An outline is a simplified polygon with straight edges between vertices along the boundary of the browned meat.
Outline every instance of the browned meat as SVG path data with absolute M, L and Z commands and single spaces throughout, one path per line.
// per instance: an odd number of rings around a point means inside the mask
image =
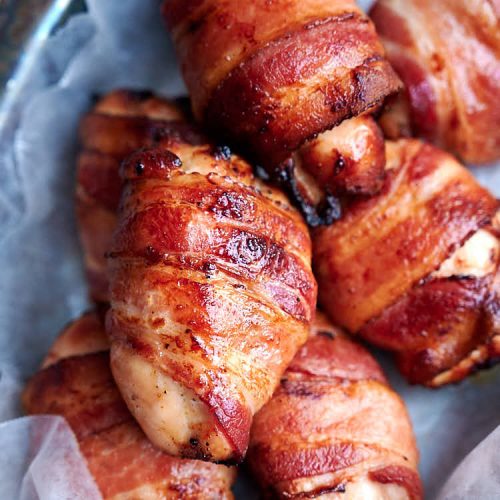
M 248 456 L 250 466 L 269 498 L 296 498 L 413 500 L 422 499 L 422 489 L 417 469 L 418 455 L 410 421 L 403 402 L 389 386 L 378 364 L 364 348 L 354 342 L 319 315 L 310 338 L 291 363 L 272 399 L 255 417 Z
M 416 140 L 401 140 L 387 143 L 387 175 L 383 189 L 378 195 L 353 201 L 346 209 L 342 219 L 332 226 L 315 229 L 313 234 L 315 267 L 318 280 L 320 301 L 334 322 L 380 346 L 395 351 L 402 371 L 410 381 L 435 386 L 459 380 L 478 368 L 494 362 L 500 356 L 500 303 L 499 280 L 500 244 L 498 237 L 499 222 L 494 220 L 499 204 L 487 191 L 480 187 L 471 174 L 448 154 Z
M 230 139 L 265 166 L 272 169 L 307 140 L 349 118 L 380 104 L 386 96 L 399 89 L 401 83 L 384 57 L 384 51 L 371 22 L 351 0 L 255 0 L 242 7 L 241 0 L 164 0 L 163 12 L 176 46 L 184 78 L 190 93 L 195 117 L 222 137 Z

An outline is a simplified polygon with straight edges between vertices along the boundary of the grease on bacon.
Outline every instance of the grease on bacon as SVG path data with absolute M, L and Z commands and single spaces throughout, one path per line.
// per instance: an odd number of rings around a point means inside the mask
M 252 416 L 269 398 L 286 366 L 305 339 L 315 307 L 316 285 L 310 268 L 311 244 L 306 226 L 284 196 L 254 177 L 250 166 L 227 149 L 192 140 L 184 134 L 169 133 L 167 126 L 155 147 L 138 151 L 124 163 L 122 173 L 125 183 L 117 231 L 108 255 L 111 286 L 111 311 L 108 315 L 108 329 L 112 337 L 111 360 L 113 373 L 128 406 L 150 439 L 159 447 L 173 454 L 218 461 L 240 461 L 245 454 Z M 110 140 L 118 155 L 123 150 Z

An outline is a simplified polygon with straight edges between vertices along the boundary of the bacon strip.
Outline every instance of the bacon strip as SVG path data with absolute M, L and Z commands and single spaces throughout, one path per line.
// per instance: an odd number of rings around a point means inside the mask
M 411 0 L 404 2 L 396 0 L 378 0 L 370 13 L 387 51 L 387 56 L 406 86 L 406 93 L 400 97 L 404 104 L 397 104 L 394 110 L 389 110 L 382 120 L 385 129 L 393 138 L 405 130 L 411 131 L 460 156 L 465 162 L 486 163 L 500 158 L 500 109 L 498 105 L 500 98 L 500 5 L 489 0 L 470 1 L 466 0 Z
M 310 338 L 291 363 L 272 399 L 255 417 L 248 457 L 250 466 L 266 494 L 281 498 L 313 498 L 317 496 L 338 493 L 347 498 L 367 498 L 422 499 L 422 489 L 417 470 L 418 454 L 408 415 L 401 399 L 390 389 L 378 364 L 366 351 L 319 315 Z
M 450 156 L 432 147 L 413 139 L 387 144 L 387 175 L 383 189 L 378 195 L 354 201 L 346 208 L 342 219 L 333 226 L 316 229 L 313 234 L 316 274 L 318 278 L 320 301 L 334 321 L 379 346 L 395 351 L 403 374 L 412 382 L 435 386 L 459 380 L 480 367 L 488 365 L 498 358 L 498 313 L 500 302 L 498 290 L 498 271 L 500 259 L 500 244 L 497 233 L 498 222 L 493 221 L 499 204 L 485 189 L 481 188 L 470 174 Z
M 28 383 L 23 395 L 23 402 L 28 414 L 56 414 L 65 417 L 75 434 L 90 471 L 105 499 L 134 498 L 147 498 L 198 499 L 215 498 L 232 499 L 231 486 L 234 481 L 235 471 L 227 467 L 194 460 L 186 460 L 172 457 L 156 449 L 147 439 L 130 414 L 113 380 L 109 366 L 108 344 L 101 319 L 95 313 L 88 313 L 71 324 L 56 341 L 46 362 L 47 367 L 38 372 Z
M 242 9 L 239 0 L 208 0 L 189 2 L 182 0 L 164 0 L 163 13 L 174 39 L 185 81 L 190 92 L 195 116 L 222 137 L 229 139 L 271 170 L 307 140 L 328 129 L 381 103 L 385 97 L 398 90 L 401 83 L 384 57 L 384 52 L 372 24 L 352 0 L 272 0 L 256 0 Z
M 282 371 L 304 341 L 315 305 L 316 285 L 310 269 L 311 242 L 306 227 L 284 197 L 254 178 L 251 167 L 224 147 L 209 145 L 201 134 L 183 120 L 178 108 L 149 94 L 116 91 L 104 97 L 82 122 L 81 135 L 84 149 L 80 156 L 78 193 L 80 224 L 94 298 L 109 300 L 107 265 L 102 256 L 107 252 L 112 263 L 112 308 L 108 324 L 114 340 L 112 351 L 113 370 L 127 404 L 153 442 L 172 453 L 214 460 L 241 460 L 245 452 L 253 413 L 270 397 Z M 123 187 L 117 167 L 126 155 L 141 147 L 157 147 L 134 155 L 123 168 L 128 186 L 122 201 L 121 225 L 112 244 L 112 234 L 117 225 L 117 199 Z M 165 409 L 176 408 L 179 414 L 173 414 Z
M 199 134 L 184 122 L 185 118 L 179 108 L 170 102 L 155 98 L 148 92 L 118 90 L 107 95 L 98 102 L 92 112 L 83 118 L 80 128 L 80 139 L 82 147 L 78 160 L 77 171 L 76 210 L 85 261 L 86 271 L 92 300 L 105 303 L 108 299 L 108 280 L 106 274 L 106 261 L 104 255 L 109 250 L 112 233 L 116 226 L 116 213 L 122 188 L 119 172 L 120 163 L 124 157 L 142 147 L 153 145 L 170 137 L 181 138 L 186 141 L 195 143 L 199 142 Z

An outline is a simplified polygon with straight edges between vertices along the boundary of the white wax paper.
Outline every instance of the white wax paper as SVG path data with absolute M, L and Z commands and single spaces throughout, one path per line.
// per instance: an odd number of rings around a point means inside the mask
M 88 0 L 88 13 L 74 16 L 57 34 L 35 48 L 36 54 L 11 86 L 0 110 L 0 392 L 0 421 L 21 416 L 18 394 L 26 378 L 35 371 L 54 338 L 64 325 L 88 307 L 83 270 L 73 211 L 77 126 L 82 114 L 90 107 L 92 96 L 118 87 L 150 89 L 169 97 L 185 93 L 171 47 L 158 12 L 160 0 Z M 400 378 L 386 355 L 379 355 L 394 385 L 406 400 L 414 425 L 421 454 L 421 470 L 428 499 L 436 498 L 454 469 L 468 453 L 500 424 L 500 368 L 484 372 L 459 385 L 435 391 L 409 386 Z M 78 498 L 72 489 L 77 485 L 91 500 L 96 495 L 95 486 L 87 472 L 78 475 L 79 484 L 62 483 L 52 474 L 62 461 L 54 462 L 50 453 L 33 458 L 30 429 L 38 428 L 40 420 L 10 420 L 0 427 L 0 489 L 0 498 L 12 498 L 24 487 L 23 500 L 35 499 Z M 464 462 L 446 485 L 439 499 L 468 498 L 489 500 L 500 495 L 500 439 L 498 429 Z M 71 463 L 85 472 L 85 465 L 79 460 L 73 436 L 57 421 L 47 435 L 46 450 L 71 450 Z M 500 166 L 474 170 L 481 182 L 500 195 Z M 238 498 L 258 498 L 250 480 L 240 479 L 236 490 Z M 21 478 L 29 463 L 49 468 L 42 473 L 30 469 L 23 484 Z
M 500 428 L 497 428 L 490 436 L 478 445 L 462 462 L 456 469 L 448 480 L 439 496 L 439 500 L 459 500 L 482 499 L 495 499 L 500 497 L 500 473 L 499 469 L 500 457 Z
M 102 497 L 82 457 L 74 434 L 63 418 L 54 416 L 36 416 L 19 418 L 0 424 L 0 468 L 1 472 L 0 491 L 0 498 L 7 499 L 31 500 L 39 498 L 46 500 L 97 500 Z

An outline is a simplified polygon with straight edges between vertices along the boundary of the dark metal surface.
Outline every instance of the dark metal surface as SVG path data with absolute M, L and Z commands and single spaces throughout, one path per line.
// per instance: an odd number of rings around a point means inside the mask
M 31 40 L 37 37 L 47 37 L 66 21 L 68 17 L 75 13 L 85 10 L 85 0 L 0 0 L 0 98 L 4 92 L 7 84 L 15 74 L 17 68 L 22 62 L 25 52 L 28 48 Z

